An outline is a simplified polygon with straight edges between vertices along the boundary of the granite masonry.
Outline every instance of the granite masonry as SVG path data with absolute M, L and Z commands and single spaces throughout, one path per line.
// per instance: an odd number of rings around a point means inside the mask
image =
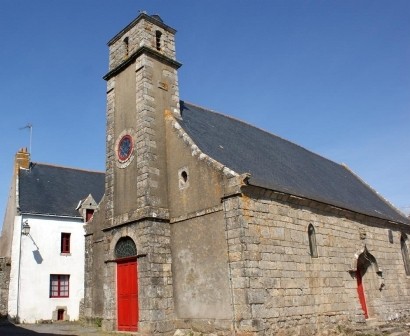
M 410 314 L 410 266 L 407 237 L 410 233 L 410 221 L 345 167 L 332 162 L 287 141 L 236 120 L 180 100 L 177 71 L 180 66 L 175 53 L 175 30 L 164 23 L 159 16 L 142 13 L 109 41 L 109 71 L 104 78 L 107 82 L 107 117 L 105 194 L 92 220 L 86 224 L 85 286 L 84 315 L 89 321 L 101 321 L 104 330 L 137 331 L 139 335 L 173 335 L 177 328 L 220 335 L 317 335 L 329 325 L 363 323 L 370 317 L 385 320 L 396 319 Z

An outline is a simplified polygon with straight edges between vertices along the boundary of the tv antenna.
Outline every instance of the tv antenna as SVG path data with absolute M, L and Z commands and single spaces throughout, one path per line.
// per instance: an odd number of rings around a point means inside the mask
M 29 122 L 26 126 L 19 128 L 19 130 L 28 129 L 30 130 L 29 147 L 29 152 L 32 157 L 32 131 L 33 125 L 30 123 Z

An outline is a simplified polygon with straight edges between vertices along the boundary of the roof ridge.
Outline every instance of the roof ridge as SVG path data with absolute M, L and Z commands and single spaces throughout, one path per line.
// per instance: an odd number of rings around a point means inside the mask
M 230 119 L 241 123 L 256 129 L 269 135 L 277 138 L 287 142 L 304 150 L 315 155 L 316 156 L 331 162 L 332 163 L 341 166 L 344 164 L 336 162 L 335 161 L 315 152 L 300 145 L 296 143 L 281 136 L 277 135 L 258 126 L 256 126 L 248 122 L 232 116 L 201 106 L 194 103 L 188 102 L 181 100 L 182 104 L 186 103 L 195 107 L 198 108 L 205 110 L 212 113 L 218 114 L 225 117 Z
M 105 172 L 104 171 L 90 170 L 83 168 L 72 167 L 60 165 L 47 163 L 35 162 L 30 162 L 30 164 L 35 166 L 35 165 L 52 167 L 57 168 L 61 168 L 73 170 L 87 172 L 94 173 L 105 174 Z

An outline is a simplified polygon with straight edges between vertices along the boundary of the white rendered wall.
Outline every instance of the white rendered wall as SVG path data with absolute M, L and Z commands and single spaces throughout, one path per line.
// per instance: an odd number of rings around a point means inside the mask
M 12 239 L 11 256 L 11 261 L 10 278 L 8 298 L 8 315 L 12 318 L 16 318 L 18 313 L 17 304 L 18 288 L 19 268 L 20 246 L 21 222 L 21 216 L 16 216 L 14 220 Z
M 84 293 L 84 229 L 82 219 L 65 219 L 56 217 L 34 216 L 30 217 L 24 216 L 23 221 L 27 219 L 30 226 L 30 236 L 22 236 L 19 302 L 19 315 L 21 323 L 33 323 L 39 320 L 51 320 L 56 309 L 64 308 L 70 320 L 77 320 L 79 316 L 79 305 Z M 50 298 L 50 274 L 70 274 L 69 285 L 69 298 Z M 70 255 L 61 255 L 61 232 L 71 233 L 70 242 Z

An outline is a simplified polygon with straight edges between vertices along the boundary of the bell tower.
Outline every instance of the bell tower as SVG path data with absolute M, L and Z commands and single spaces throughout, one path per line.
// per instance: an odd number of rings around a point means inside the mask
M 161 217 L 166 215 L 167 207 L 165 145 L 164 110 L 179 112 L 179 98 L 177 72 L 180 65 L 175 58 L 175 30 L 164 24 L 158 15 L 151 16 L 143 13 L 109 41 L 109 72 L 104 78 L 107 82 L 107 176 L 108 174 L 106 196 L 112 196 L 112 205 L 108 211 L 113 225 L 147 216 Z
M 103 77 L 107 82 L 107 106 L 105 220 L 104 235 L 106 271 L 104 283 L 109 290 L 105 290 L 106 302 L 117 302 L 117 308 L 114 304 L 104 307 L 105 330 L 137 330 L 151 334 L 158 333 L 160 327 L 163 333 L 172 330 L 173 310 L 169 214 L 168 205 L 165 127 L 165 113 L 179 114 L 179 97 L 177 71 L 181 64 L 176 61 L 175 50 L 175 30 L 164 23 L 159 16 L 142 13 L 108 42 L 109 50 L 109 72 Z M 120 322 L 122 311 L 129 312 L 128 308 L 119 308 L 119 288 L 117 276 L 121 259 L 115 252 L 121 248 L 119 244 L 128 241 L 135 243 L 135 258 L 137 265 L 138 308 L 135 316 L 126 317 Z M 126 326 L 121 329 L 128 320 L 137 321 L 137 325 Z

